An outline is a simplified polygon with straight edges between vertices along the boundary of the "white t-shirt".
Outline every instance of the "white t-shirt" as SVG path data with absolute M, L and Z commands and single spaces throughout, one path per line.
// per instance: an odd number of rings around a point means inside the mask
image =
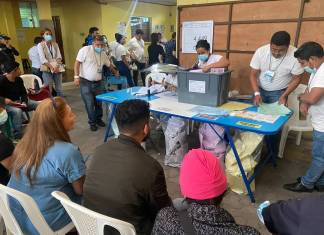
M 309 111 L 309 115 L 310 113 L 313 128 L 317 131 L 324 132 L 324 97 L 322 96 L 319 101 L 315 104 L 310 106 Z M 324 62 L 320 67 L 316 73 L 311 75 L 309 81 L 308 86 L 310 92 L 312 88 L 318 87 L 316 88 L 323 88 L 324 90 Z
M 293 77 L 293 75 L 298 75 L 303 74 L 304 70 L 301 66 L 298 61 L 294 56 L 294 52 L 296 51 L 296 48 L 292 46 L 289 46 L 288 50 L 285 56 L 281 58 L 277 58 L 273 57 L 270 48 L 270 44 L 261 47 L 256 50 L 250 63 L 250 67 L 256 70 L 260 70 L 260 74 L 258 82 L 260 87 L 265 90 L 270 91 L 281 90 L 287 88 Z M 269 70 L 274 71 L 274 76 L 272 80 L 268 79 L 264 74 Z
M 222 56 L 220 55 L 213 54 L 211 55 L 210 55 L 207 61 L 208 62 L 204 62 L 200 61 L 198 62 L 198 66 L 201 70 L 202 69 L 207 66 L 211 64 L 212 64 L 216 63 L 222 59 Z
M 90 46 L 85 46 L 80 49 L 77 56 L 76 60 L 80 62 L 81 62 L 80 68 L 80 72 L 79 76 L 90 81 L 98 81 L 102 79 L 102 73 L 101 73 L 103 65 L 110 66 L 110 62 L 108 57 L 105 52 L 100 53 L 100 55 L 96 53 L 93 46 L 89 45 Z
M 109 46 L 110 46 L 111 52 L 111 56 L 115 58 L 116 58 L 115 51 L 116 53 L 116 47 L 120 44 L 116 41 L 112 41 L 114 42 L 111 42 Z
M 134 36 L 129 42 L 127 46 L 127 47 L 130 51 L 134 51 L 134 53 L 138 61 L 142 63 L 145 63 L 144 52 L 144 43 L 143 39 L 139 40 L 137 40 Z
M 32 67 L 35 68 L 39 69 L 41 65 L 40 57 L 38 51 L 37 45 L 34 45 L 33 47 L 28 50 L 28 54 L 29 58 L 30 59 L 32 63 Z
M 118 43 L 118 44 L 115 49 L 115 56 L 117 57 L 115 57 L 117 61 L 122 61 L 122 56 L 126 56 L 128 52 L 126 47 Z

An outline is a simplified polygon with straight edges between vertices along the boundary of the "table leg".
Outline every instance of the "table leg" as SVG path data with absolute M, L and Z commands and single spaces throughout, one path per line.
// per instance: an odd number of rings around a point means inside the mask
M 232 137 L 230 133 L 230 129 L 229 127 L 225 127 L 226 134 L 230 145 L 235 157 L 241 173 L 243 180 L 249 195 L 250 199 L 252 203 L 255 203 L 255 200 L 254 195 L 252 191 L 250 186 L 250 182 L 248 180 L 243 167 L 240 159 L 236 148 Z
M 108 138 L 109 134 L 112 124 L 113 119 L 115 114 L 116 108 L 116 104 L 112 104 L 112 108 L 110 113 L 109 114 L 108 116 L 107 114 L 107 126 L 105 135 L 104 140 L 104 142 L 106 142 Z

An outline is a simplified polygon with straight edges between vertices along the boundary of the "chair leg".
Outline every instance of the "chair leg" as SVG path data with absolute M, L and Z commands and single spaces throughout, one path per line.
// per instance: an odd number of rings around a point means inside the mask
M 280 142 L 279 149 L 278 157 L 281 158 L 283 158 L 284 151 L 287 138 L 289 131 L 289 127 L 285 126 L 282 131 Z
M 299 131 L 297 135 L 296 141 L 296 145 L 299 146 L 301 142 L 302 135 L 302 131 Z

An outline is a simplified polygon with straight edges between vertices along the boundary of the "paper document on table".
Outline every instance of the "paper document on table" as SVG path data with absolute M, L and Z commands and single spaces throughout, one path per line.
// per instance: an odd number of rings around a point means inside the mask
M 192 111 L 191 111 L 195 105 L 183 103 L 179 104 L 176 99 L 174 102 L 169 99 L 160 98 L 150 101 L 150 108 L 152 111 L 156 111 L 169 114 L 172 114 L 185 117 L 191 117 L 198 114 Z
M 269 115 L 286 115 L 290 113 L 292 111 L 284 105 L 280 104 L 277 102 L 273 103 L 267 104 L 266 103 L 262 103 L 258 108 L 258 113 Z
M 201 93 L 205 94 L 206 92 L 206 82 L 204 81 L 189 80 L 189 92 L 200 93 Z
M 217 108 L 205 106 L 197 106 L 193 108 L 192 107 L 191 111 L 199 114 L 203 114 L 215 116 L 223 116 L 228 115 L 228 111 L 220 108 Z
M 228 102 L 220 106 L 219 107 L 219 108 L 224 109 L 229 111 L 233 111 L 242 110 L 246 109 L 252 106 L 252 105 L 240 102 Z
M 233 116 L 248 119 L 263 122 L 272 123 L 276 122 L 276 120 L 281 116 L 277 115 L 267 115 L 255 112 L 247 111 L 234 111 L 230 113 L 230 116 Z
M 203 73 L 202 69 L 193 69 L 195 70 L 191 70 L 188 72 L 199 73 Z
M 139 96 L 144 95 L 148 95 L 148 90 L 150 90 L 150 93 L 151 95 L 159 93 L 165 91 L 165 90 L 164 86 L 159 84 L 155 84 L 148 88 L 149 87 L 142 87 L 137 91 L 132 93 L 132 95 L 136 95 Z

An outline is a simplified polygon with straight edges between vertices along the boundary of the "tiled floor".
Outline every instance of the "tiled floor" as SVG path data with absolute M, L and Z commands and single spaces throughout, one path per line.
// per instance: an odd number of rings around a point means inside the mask
M 282 188 L 282 184 L 292 182 L 299 176 L 305 172 L 309 164 L 311 156 L 311 132 L 302 137 L 304 137 L 300 146 L 295 146 L 295 139 L 293 135 L 288 137 L 284 159 L 278 160 L 278 164 L 277 168 L 273 168 L 271 164 L 266 166 L 256 179 L 256 190 L 255 194 L 257 202 L 254 204 L 250 203 L 249 198 L 244 195 L 238 195 L 232 192 L 227 194 L 223 202 L 223 207 L 227 209 L 234 217 L 238 223 L 250 225 L 255 227 L 263 234 L 269 234 L 264 227 L 258 220 L 256 214 L 257 205 L 265 200 L 269 200 L 273 202 L 277 200 L 299 197 L 303 197 L 311 194 L 299 194 L 287 191 Z M 90 132 L 87 122 L 87 117 L 84 106 L 79 93 L 78 89 L 73 89 L 64 91 L 68 101 L 77 115 L 77 123 L 75 129 L 71 133 L 73 142 L 79 145 L 83 154 L 92 155 L 96 147 L 103 143 L 104 128 L 100 128 L 97 132 Z M 149 153 L 163 164 L 164 154 L 164 138 L 162 132 L 152 131 L 152 138 L 157 148 L 157 150 L 152 147 L 152 143 L 147 145 Z M 179 197 L 180 193 L 178 183 L 178 169 L 164 166 L 169 194 L 173 198 Z M 197 147 L 197 136 L 193 133 L 189 138 L 190 147 Z M 317 195 L 317 192 L 312 193 Z

